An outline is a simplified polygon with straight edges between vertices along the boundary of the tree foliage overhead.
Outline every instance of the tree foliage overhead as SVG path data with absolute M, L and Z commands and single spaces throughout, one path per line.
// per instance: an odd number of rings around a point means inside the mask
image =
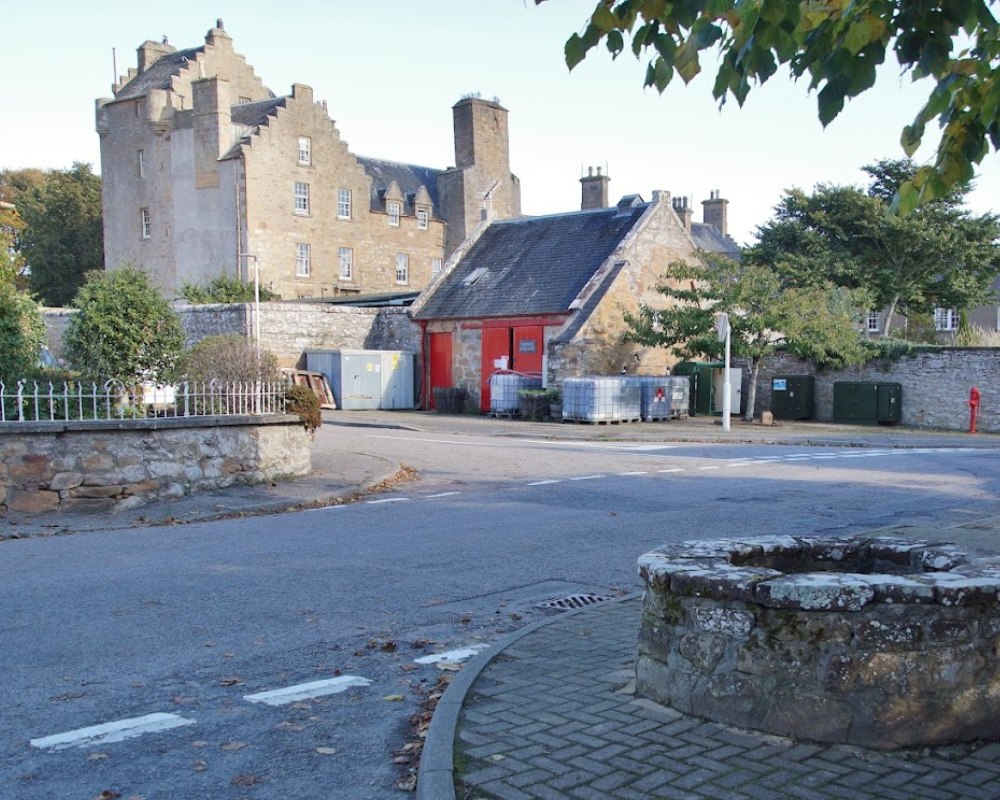
M 16 202 L 16 209 L 25 226 L 19 235 L 18 248 L 27 265 L 29 287 L 44 303 L 54 306 L 68 306 L 82 284 L 87 271 L 103 268 L 104 258 L 100 177 L 93 174 L 89 164 L 75 163 L 71 169 L 46 172 L 43 182 L 19 192 Z
M 914 81 L 926 79 L 932 89 L 916 118 L 902 129 L 901 146 L 910 157 L 921 144 L 927 124 L 937 120 L 943 132 L 933 165 L 924 166 L 899 188 L 898 205 L 906 213 L 921 202 L 942 196 L 950 187 L 969 181 L 988 149 L 1000 150 L 1000 32 L 992 10 L 997 0 L 756 0 L 599 0 L 582 34 L 572 34 L 565 46 L 566 61 L 571 70 L 603 41 L 614 58 L 626 50 L 626 36 L 636 57 L 650 56 L 644 83 L 662 93 L 676 74 L 687 84 L 701 71 L 700 53 L 717 47 L 721 55 L 712 94 L 723 103 L 729 94 L 742 106 L 754 84 L 763 84 L 785 64 L 795 79 L 806 79 L 810 91 L 817 90 L 818 116 L 824 127 L 841 112 L 846 102 L 874 86 L 878 68 L 891 50 L 900 66 Z
M 72 317 L 65 335 L 65 352 L 73 367 L 90 379 L 116 379 L 127 382 L 143 379 L 163 381 L 170 379 L 184 347 L 185 337 L 180 318 L 149 280 L 146 273 L 130 267 L 108 271 L 93 271 L 87 274 L 85 283 L 78 293 L 75 304 L 80 311 Z
M 180 291 L 181 296 L 190 303 L 195 304 L 224 303 L 249 303 L 255 301 L 255 289 L 254 284 L 225 276 L 221 276 L 211 281 L 206 288 L 192 284 L 184 284 Z M 261 301 L 269 301 L 280 300 L 281 296 L 267 287 L 259 286 L 259 297 Z
M 910 316 L 931 314 L 935 308 L 970 309 L 991 301 L 991 283 L 1000 271 L 1000 223 L 995 215 L 972 216 L 963 205 L 964 191 L 957 187 L 902 217 L 885 213 L 900 186 L 917 172 L 914 164 L 907 160 L 882 160 L 863 169 L 872 178 L 867 191 L 854 187 L 819 185 L 811 194 L 791 189 L 775 209 L 775 217 L 757 230 L 758 242 L 743 253 L 747 262 L 772 267 L 795 285 L 808 286 L 823 282 L 869 292 L 873 309 L 885 310 L 882 335 L 889 335 L 894 313 Z
M 780 347 L 823 366 L 841 366 L 865 360 L 865 352 L 856 323 L 867 299 L 861 294 L 829 285 L 797 286 L 788 282 L 780 273 L 764 265 L 740 263 L 715 254 L 701 253 L 702 263 L 675 262 L 668 267 L 658 291 L 670 301 L 668 307 L 658 311 L 645 306 L 637 315 L 626 315 L 627 339 L 644 345 L 666 347 L 683 360 L 704 358 L 721 359 L 724 345 L 717 338 L 716 315 L 727 312 L 730 321 L 732 358 L 745 362 L 750 374 L 750 390 L 743 414 L 748 422 L 754 418 L 756 381 L 762 364 Z

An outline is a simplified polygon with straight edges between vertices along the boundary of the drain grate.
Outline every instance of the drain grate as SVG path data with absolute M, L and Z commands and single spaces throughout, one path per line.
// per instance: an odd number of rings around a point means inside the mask
M 553 609 L 561 611 L 568 611 L 582 608 L 612 599 L 612 597 L 586 593 L 584 594 L 571 594 L 566 596 L 545 601 L 538 604 L 538 607 Z

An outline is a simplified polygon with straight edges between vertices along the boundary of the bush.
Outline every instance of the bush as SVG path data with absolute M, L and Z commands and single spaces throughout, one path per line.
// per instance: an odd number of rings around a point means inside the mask
M 116 379 L 126 382 L 144 379 L 162 382 L 171 380 L 184 346 L 185 338 L 180 318 L 149 280 L 145 273 L 130 267 L 108 271 L 94 271 L 87 273 L 86 282 L 73 302 L 80 311 L 71 319 L 65 335 L 66 355 L 72 366 L 91 379 Z
M 45 326 L 38 306 L 27 293 L 17 289 L 13 280 L 5 280 L 0 276 L 0 381 L 9 386 L 22 378 L 28 377 L 37 369 L 39 356 L 45 337 Z
M 298 414 L 304 426 L 311 436 L 315 436 L 315 432 L 322 424 L 320 401 L 316 394 L 307 387 L 299 385 L 291 385 L 286 392 L 286 409 L 288 413 Z
M 268 351 L 258 352 L 255 342 L 237 334 L 224 334 L 204 338 L 183 354 L 178 370 L 180 380 L 195 382 L 208 382 L 215 379 L 225 382 L 247 383 L 257 381 L 276 382 L 281 380 L 281 374 L 275 355 Z
M 221 276 L 211 281 L 207 287 L 202 287 L 191 284 L 184 284 L 180 291 L 182 297 L 190 303 L 195 304 L 222 303 L 246 303 L 253 302 L 255 298 L 254 284 L 225 276 Z M 259 286 L 259 300 L 264 301 L 271 301 L 280 300 L 282 296 L 263 286 Z

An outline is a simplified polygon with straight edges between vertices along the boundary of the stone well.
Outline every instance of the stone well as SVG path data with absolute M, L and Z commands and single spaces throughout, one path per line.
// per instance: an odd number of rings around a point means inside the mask
M 1000 557 L 970 552 L 948 544 L 871 537 L 829 538 L 804 536 L 758 538 L 673 544 L 640 557 L 639 572 L 646 582 L 636 668 L 638 694 L 687 713 L 724 723 L 791 737 L 883 749 L 1000 738 L 1000 617 L 998 613 Z

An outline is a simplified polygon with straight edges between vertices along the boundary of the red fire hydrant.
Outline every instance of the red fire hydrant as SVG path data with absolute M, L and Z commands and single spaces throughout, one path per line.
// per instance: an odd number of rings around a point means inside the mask
M 977 411 L 980 404 L 980 393 L 977 387 L 972 387 L 968 404 L 970 408 L 970 422 L 969 433 L 976 433 L 976 423 Z

